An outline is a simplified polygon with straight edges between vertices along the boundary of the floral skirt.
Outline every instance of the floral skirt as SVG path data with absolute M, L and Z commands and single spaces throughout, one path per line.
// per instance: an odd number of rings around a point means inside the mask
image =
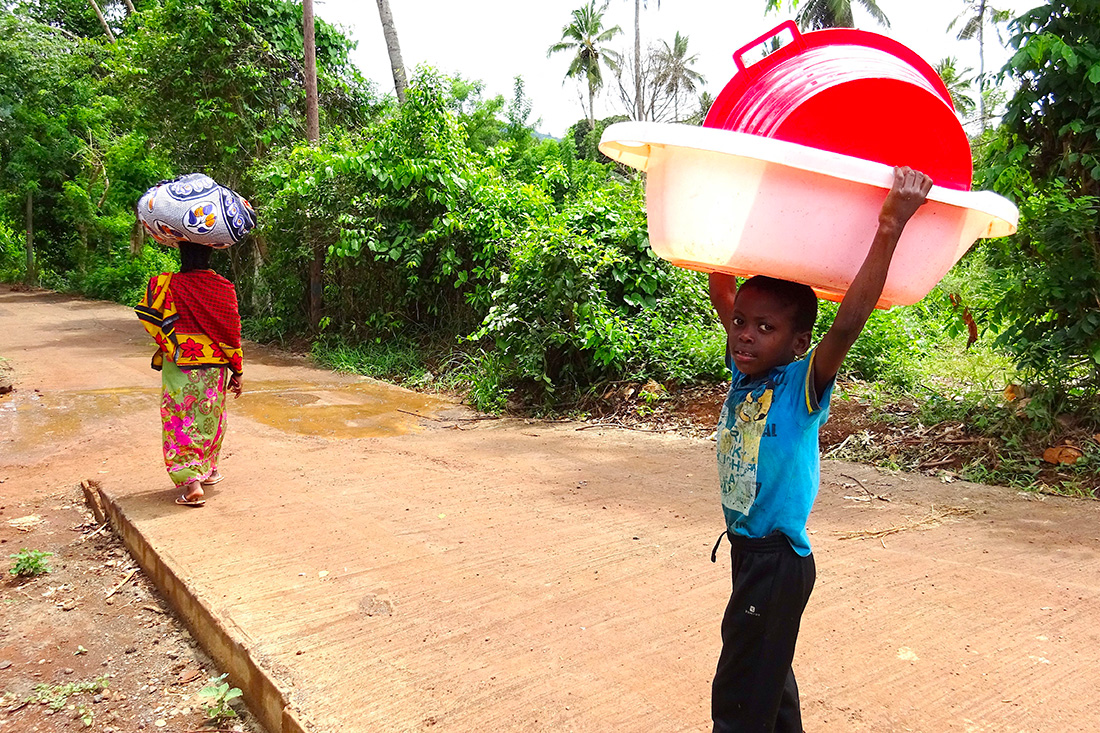
M 162 396 L 161 411 L 164 459 L 169 475 L 179 489 L 196 480 L 203 481 L 215 471 L 226 427 L 226 390 L 229 370 L 225 367 L 217 367 L 182 370 L 165 358 L 162 371 Z

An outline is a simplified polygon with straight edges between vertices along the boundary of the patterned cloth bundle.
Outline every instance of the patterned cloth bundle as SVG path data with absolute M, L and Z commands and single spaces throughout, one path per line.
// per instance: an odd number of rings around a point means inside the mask
M 185 174 L 172 181 L 164 181 L 149 189 L 138 201 L 137 215 L 149 235 L 161 244 L 176 247 L 180 241 L 189 241 L 219 249 L 228 247 L 238 242 L 255 227 L 256 219 L 255 213 L 246 199 L 230 189 L 220 185 L 202 173 Z

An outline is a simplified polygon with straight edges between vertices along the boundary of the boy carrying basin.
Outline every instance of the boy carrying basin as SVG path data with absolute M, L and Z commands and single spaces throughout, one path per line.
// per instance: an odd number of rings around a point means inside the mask
M 712 715 L 715 733 L 740 731 L 801 733 L 803 729 L 792 663 L 800 620 L 815 581 L 815 566 L 805 526 L 819 487 L 818 430 L 826 420 L 836 373 L 881 296 L 893 254 L 906 223 L 926 199 L 933 182 L 922 172 L 895 167 L 893 184 L 879 212 L 878 227 L 863 265 L 845 294 L 832 325 L 815 349 L 809 347 L 817 309 L 816 296 L 808 286 L 761 276 L 748 279 L 738 291 L 733 275 L 710 274 L 710 296 L 728 336 L 728 354 L 734 378 L 721 413 L 717 434 L 717 459 L 726 533 L 731 545 L 732 591 L 721 625 L 723 645 L 712 687 Z

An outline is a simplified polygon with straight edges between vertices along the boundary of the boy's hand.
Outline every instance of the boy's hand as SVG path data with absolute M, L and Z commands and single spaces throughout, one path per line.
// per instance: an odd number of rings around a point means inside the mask
M 932 179 L 923 173 L 904 166 L 894 168 L 894 183 L 880 210 L 879 219 L 879 227 L 890 227 L 900 231 L 911 217 L 924 202 L 933 184 Z

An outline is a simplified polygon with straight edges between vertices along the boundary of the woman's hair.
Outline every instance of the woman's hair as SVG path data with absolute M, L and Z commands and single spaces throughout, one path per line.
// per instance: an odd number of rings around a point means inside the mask
M 178 243 L 181 262 L 180 273 L 196 270 L 204 270 L 210 268 L 210 259 L 213 249 L 207 246 L 188 241 L 182 241 Z

